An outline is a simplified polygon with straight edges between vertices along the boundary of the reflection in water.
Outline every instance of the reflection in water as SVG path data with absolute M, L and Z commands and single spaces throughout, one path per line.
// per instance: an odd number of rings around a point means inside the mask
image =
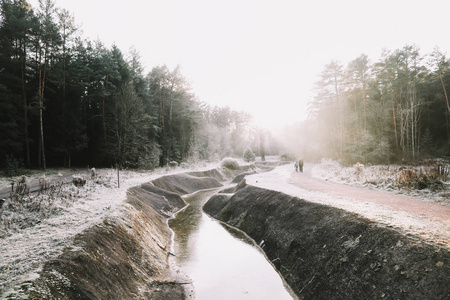
M 203 213 L 202 208 L 205 202 L 219 190 L 215 189 L 196 193 L 185 198 L 189 205 L 186 209 L 177 214 L 176 218 L 169 221 L 169 225 L 175 233 L 175 248 L 176 260 L 182 272 L 186 274 L 192 279 L 195 289 L 196 299 L 293 299 L 285 288 L 279 275 L 267 261 L 263 255 L 244 234 L 234 229 L 230 229 Z

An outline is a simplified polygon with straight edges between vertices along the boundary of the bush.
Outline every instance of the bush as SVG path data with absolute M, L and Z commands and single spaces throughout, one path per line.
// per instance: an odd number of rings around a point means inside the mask
M 72 183 L 76 186 L 79 187 L 83 187 L 86 183 L 86 179 L 81 175 L 73 175 Z
M 420 169 L 419 171 L 415 169 L 402 169 L 397 173 L 396 178 L 396 182 L 399 187 L 412 188 L 422 190 L 420 189 L 430 188 L 433 190 L 438 190 L 442 188 L 443 184 L 438 173 L 436 169 L 424 170 Z
M 173 168 L 178 167 L 178 162 L 175 161 L 171 161 L 168 163 L 169 167 Z
M 396 182 L 398 186 L 404 187 L 411 188 L 416 186 L 419 178 L 417 174 L 417 170 L 413 169 L 402 169 L 397 173 L 396 178 Z
M 224 158 L 221 162 L 221 165 L 222 167 L 230 169 L 235 170 L 239 169 L 239 164 L 237 160 L 233 158 L 227 157 L 228 158 Z
M 243 155 L 244 157 L 244 161 L 247 162 L 255 161 L 256 157 L 256 156 L 252 151 L 250 147 L 247 147 L 244 151 Z
M 19 196 L 15 198 L 22 198 L 23 200 L 23 196 L 29 193 L 29 188 L 28 181 L 26 176 L 22 175 L 20 179 L 15 183 L 15 188 L 13 188 L 13 194 L 17 196 Z

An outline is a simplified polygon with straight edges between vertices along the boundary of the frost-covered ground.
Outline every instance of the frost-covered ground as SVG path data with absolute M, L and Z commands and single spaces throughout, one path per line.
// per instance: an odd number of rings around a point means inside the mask
M 308 191 L 300 188 L 289 182 L 293 171 L 293 165 L 286 165 L 277 168 L 271 172 L 247 176 L 247 183 L 251 185 L 282 192 L 305 200 L 341 208 L 348 211 L 356 213 L 364 217 L 377 222 L 382 226 L 389 227 L 402 233 L 421 238 L 429 242 L 450 248 L 450 221 L 437 218 L 426 217 L 412 214 L 402 211 L 394 210 L 390 207 L 370 202 L 361 202 L 348 197 L 341 197 L 321 192 Z M 305 166 L 306 172 L 310 172 L 316 176 L 325 179 L 333 179 L 342 183 L 358 185 L 365 185 L 364 180 L 355 178 L 350 169 L 333 167 L 334 173 L 330 171 L 329 166 L 325 165 L 312 165 L 309 164 Z
M 98 179 L 88 180 L 85 186 L 80 188 L 70 185 L 62 186 L 64 190 L 38 196 L 34 194 L 22 200 L 25 204 L 21 206 L 16 204 L 15 209 L 7 210 L 8 202 L 3 205 L 1 212 L 0 235 L 0 298 L 5 297 L 11 289 L 37 277 L 45 261 L 57 257 L 65 247 L 70 247 L 75 235 L 107 218 L 113 218 L 121 214 L 126 198 L 126 192 L 128 188 L 153 180 L 164 175 L 192 171 L 201 171 L 218 167 L 219 163 L 199 164 L 184 168 L 178 167 L 174 169 L 159 169 L 149 172 L 120 171 L 120 188 L 117 188 L 117 174 L 115 170 L 109 169 L 98 170 Z M 411 234 L 449 246 L 450 225 L 448 221 L 426 218 L 392 210 L 386 207 L 372 203 L 362 203 L 321 193 L 305 191 L 287 182 L 293 171 L 293 166 L 289 164 L 277 168 L 270 172 L 247 176 L 247 182 L 253 185 L 286 193 L 307 200 L 339 207 L 356 213 L 402 232 Z M 305 170 L 310 171 L 314 176 L 356 185 L 373 185 L 368 172 L 364 173 L 364 177 L 354 175 L 354 170 L 326 163 Z M 391 189 L 390 180 L 382 180 L 376 185 L 380 188 Z M 10 180 L 0 181 L 0 187 L 10 187 Z M 55 172 L 52 176 L 57 179 L 59 175 Z
M 448 165 L 444 164 L 440 165 L 442 175 L 440 176 L 435 173 L 438 168 L 436 164 L 408 167 L 396 165 L 386 165 L 362 166 L 358 173 L 356 166 L 348 167 L 343 167 L 338 162 L 330 160 L 323 160 L 320 164 L 313 164 L 310 170 L 312 176 L 322 179 L 344 184 L 392 192 L 417 197 L 428 202 L 436 202 L 445 205 L 450 205 L 450 186 Z M 410 168 L 415 170 L 416 178 L 416 184 L 422 177 L 422 183 L 425 176 L 429 183 L 421 189 L 399 184 L 399 176 L 401 176 L 401 170 Z M 438 177 L 436 181 L 428 178 L 433 176 Z
M 151 172 L 120 171 L 120 188 L 117 187 L 117 171 L 112 169 L 100 169 L 96 180 L 88 180 L 84 187 L 76 187 L 70 184 L 62 187 L 62 191 L 40 195 L 34 193 L 24 197 L 20 203 L 11 203 L 8 198 L 1 210 L 0 237 L 0 298 L 6 297 L 13 288 L 37 277 L 45 261 L 56 257 L 61 254 L 63 249 L 70 246 L 75 235 L 92 226 L 101 222 L 106 218 L 119 215 L 124 205 L 127 189 L 155 179 L 163 175 L 192 171 L 198 171 L 210 169 L 217 167 L 218 163 L 208 164 L 204 163 L 189 167 L 165 168 L 157 169 Z M 10 187 L 10 180 L 3 179 L 0 186 Z M 31 176 L 28 181 L 36 180 L 36 176 Z M 7 209 L 12 204 L 11 209 Z

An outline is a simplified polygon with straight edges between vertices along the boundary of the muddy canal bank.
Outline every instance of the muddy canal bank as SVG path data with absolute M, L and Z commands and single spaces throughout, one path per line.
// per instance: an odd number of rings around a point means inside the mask
M 239 174 L 245 172 L 256 172 L 254 165 L 234 170 L 219 168 L 209 171 L 163 176 L 149 183 L 128 190 L 127 199 L 121 209 L 111 214 L 100 223 L 84 231 L 76 236 L 71 247 L 67 247 L 58 258 L 47 261 L 36 278 L 23 283 L 18 294 L 23 295 L 20 299 L 164 299 L 188 299 L 185 278 L 180 276 L 170 268 L 169 260 L 173 253 L 171 253 L 172 233 L 166 222 L 174 213 L 185 207 L 186 203 L 180 196 L 199 190 L 223 186 L 220 181 L 230 180 Z M 19 299 L 15 297 L 8 299 Z
M 380 227 L 375 223 L 343 210 L 302 200 L 282 193 L 245 185 L 242 181 L 238 188 L 213 197 L 204 207 L 205 212 L 226 223 L 242 230 L 262 246 L 266 254 L 300 299 L 450 299 L 450 253 L 448 249 L 430 245 L 387 228 Z

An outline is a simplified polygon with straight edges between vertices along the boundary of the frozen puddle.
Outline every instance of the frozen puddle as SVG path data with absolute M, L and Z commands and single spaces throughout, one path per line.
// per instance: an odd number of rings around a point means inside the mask
M 174 241 L 175 241 L 174 249 L 176 256 L 176 260 L 181 272 L 187 275 L 193 282 L 195 290 L 195 298 L 199 300 L 220 299 L 293 299 L 285 287 L 281 278 L 259 249 L 254 246 L 252 241 L 242 233 L 236 230 L 226 227 L 203 213 L 202 206 L 218 190 L 208 190 L 189 195 L 185 199 L 190 205 L 184 210 L 177 214 L 175 219 L 170 220 L 169 225 L 175 233 Z

